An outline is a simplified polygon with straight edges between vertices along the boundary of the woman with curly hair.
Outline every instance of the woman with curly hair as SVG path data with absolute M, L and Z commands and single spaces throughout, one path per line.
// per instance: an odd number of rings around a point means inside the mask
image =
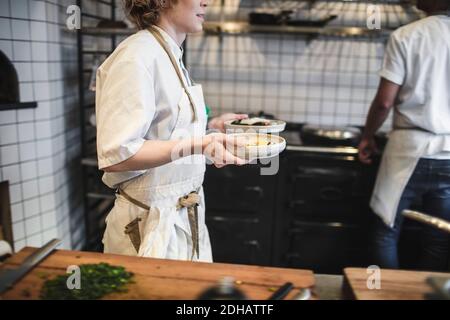
M 202 88 L 191 79 L 182 61 L 183 51 L 181 47 L 188 33 L 201 32 L 208 0 L 124 0 L 124 7 L 129 19 L 141 30 L 123 41 L 100 67 L 97 72 L 96 114 L 97 124 L 97 146 L 99 169 L 104 171 L 103 180 L 106 185 L 117 190 L 115 204 L 106 219 L 106 229 L 103 239 L 105 253 L 110 253 L 148 257 L 200 261 L 212 261 L 210 242 L 205 220 L 205 205 L 202 187 L 205 169 L 205 156 L 218 167 L 230 164 L 242 165 L 246 162 L 232 154 L 226 146 L 237 147 L 241 142 L 233 140 L 223 133 L 206 134 L 207 117 Z M 244 118 L 248 115 L 227 114 L 210 120 L 209 127 L 223 131 L 223 121 Z

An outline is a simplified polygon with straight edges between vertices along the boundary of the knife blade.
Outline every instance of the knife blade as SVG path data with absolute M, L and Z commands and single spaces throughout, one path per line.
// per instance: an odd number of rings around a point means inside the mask
M 61 243 L 61 239 L 53 239 L 46 244 L 35 252 L 28 256 L 17 268 L 11 269 L 6 269 L 0 272 L 0 294 L 10 289 L 15 283 L 26 275 L 30 271 L 40 262 L 46 257 Z

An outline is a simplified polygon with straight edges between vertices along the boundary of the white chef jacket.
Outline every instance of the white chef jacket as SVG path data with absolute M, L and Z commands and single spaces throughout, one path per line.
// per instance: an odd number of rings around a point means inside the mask
M 391 133 L 382 160 L 371 201 L 371 207 L 389 226 L 393 227 L 400 198 L 420 158 L 450 159 L 450 17 L 442 15 L 425 18 L 396 30 L 391 36 L 386 51 L 383 67 L 380 73 L 381 77 L 401 86 L 394 110 L 394 129 Z
M 97 70 L 96 112 L 97 128 L 97 149 L 99 170 L 114 165 L 124 161 L 136 154 L 146 140 L 168 140 L 178 116 L 178 104 L 183 92 L 180 82 L 167 55 L 148 30 L 142 30 L 125 39 Z M 123 172 L 105 172 L 103 176 L 103 182 L 111 188 L 115 188 L 121 183 L 143 174 L 146 170 Z M 183 51 L 164 30 L 155 26 L 169 45 L 180 69 L 185 76 L 184 80 L 187 86 L 191 86 L 191 81 L 181 63 Z

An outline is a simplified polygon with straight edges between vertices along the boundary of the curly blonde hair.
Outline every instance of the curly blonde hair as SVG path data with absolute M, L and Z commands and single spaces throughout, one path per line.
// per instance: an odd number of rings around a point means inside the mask
M 171 8 L 173 4 L 177 3 L 177 0 L 123 0 L 124 10 L 129 20 L 136 25 L 136 27 L 142 30 L 156 24 L 158 21 L 162 12 L 167 9 Z

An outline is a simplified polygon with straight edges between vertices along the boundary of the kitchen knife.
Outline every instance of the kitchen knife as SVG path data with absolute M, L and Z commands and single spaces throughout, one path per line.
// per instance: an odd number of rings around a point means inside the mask
M 268 300 L 280 300 L 284 299 L 293 288 L 293 284 L 291 282 L 287 282 L 271 295 Z
M 23 277 L 40 262 L 52 252 L 62 241 L 58 239 L 53 239 L 46 244 L 35 252 L 30 255 L 23 261 L 21 265 L 16 268 L 12 269 L 7 269 L 0 271 L 0 294 L 6 291 L 12 287 L 15 283 Z
M 450 222 L 428 215 L 415 211 L 409 210 L 405 210 L 401 213 L 405 216 L 411 219 L 430 225 L 448 233 L 450 233 Z

